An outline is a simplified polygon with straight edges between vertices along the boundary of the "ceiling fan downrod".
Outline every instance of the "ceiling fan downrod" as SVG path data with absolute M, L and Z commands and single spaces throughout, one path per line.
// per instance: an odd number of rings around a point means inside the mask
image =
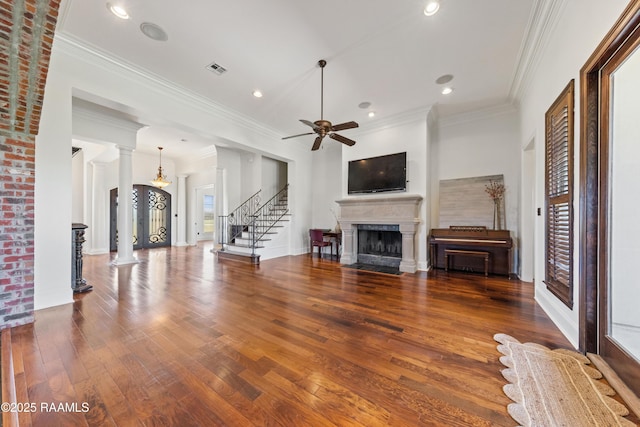
M 326 65 L 326 61 L 322 59 L 318 61 L 318 65 L 321 69 L 321 111 L 320 120 L 323 120 L 323 92 L 324 94 L 323 87 L 323 74 L 324 68 Z

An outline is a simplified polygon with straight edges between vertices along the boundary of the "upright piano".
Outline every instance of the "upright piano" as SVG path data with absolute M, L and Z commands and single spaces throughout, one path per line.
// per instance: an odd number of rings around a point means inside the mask
M 434 268 L 438 268 L 503 275 L 511 277 L 512 253 L 513 242 L 509 230 L 490 230 L 483 226 L 452 226 L 446 229 L 432 229 L 429 236 L 429 242 L 431 262 Z

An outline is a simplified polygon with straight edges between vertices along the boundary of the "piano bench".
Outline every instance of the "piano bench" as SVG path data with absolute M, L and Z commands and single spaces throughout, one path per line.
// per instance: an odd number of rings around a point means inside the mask
M 489 252 L 481 251 L 460 250 L 448 249 L 444 249 L 445 256 L 444 260 L 445 272 L 448 272 L 449 260 L 450 256 L 458 255 L 471 257 L 484 258 L 484 273 L 486 278 L 488 276 L 489 258 Z

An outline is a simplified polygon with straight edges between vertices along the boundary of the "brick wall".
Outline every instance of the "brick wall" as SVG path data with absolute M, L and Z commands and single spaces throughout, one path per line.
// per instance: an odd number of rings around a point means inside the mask
M 0 231 L 0 264 L 2 268 L 0 275 L 0 329 L 33 322 L 34 268 L 34 198 L 35 176 L 35 139 L 38 129 L 46 79 L 60 0 L 0 0 Z

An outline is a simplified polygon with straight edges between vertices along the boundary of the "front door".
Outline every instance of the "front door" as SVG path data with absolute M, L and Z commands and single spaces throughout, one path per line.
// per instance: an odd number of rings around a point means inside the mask
M 171 245 L 171 194 L 165 191 L 148 185 L 134 185 L 132 190 L 133 248 L 136 249 L 169 246 Z M 110 193 L 110 251 L 116 251 L 118 242 L 117 223 L 118 189 L 114 188 Z

